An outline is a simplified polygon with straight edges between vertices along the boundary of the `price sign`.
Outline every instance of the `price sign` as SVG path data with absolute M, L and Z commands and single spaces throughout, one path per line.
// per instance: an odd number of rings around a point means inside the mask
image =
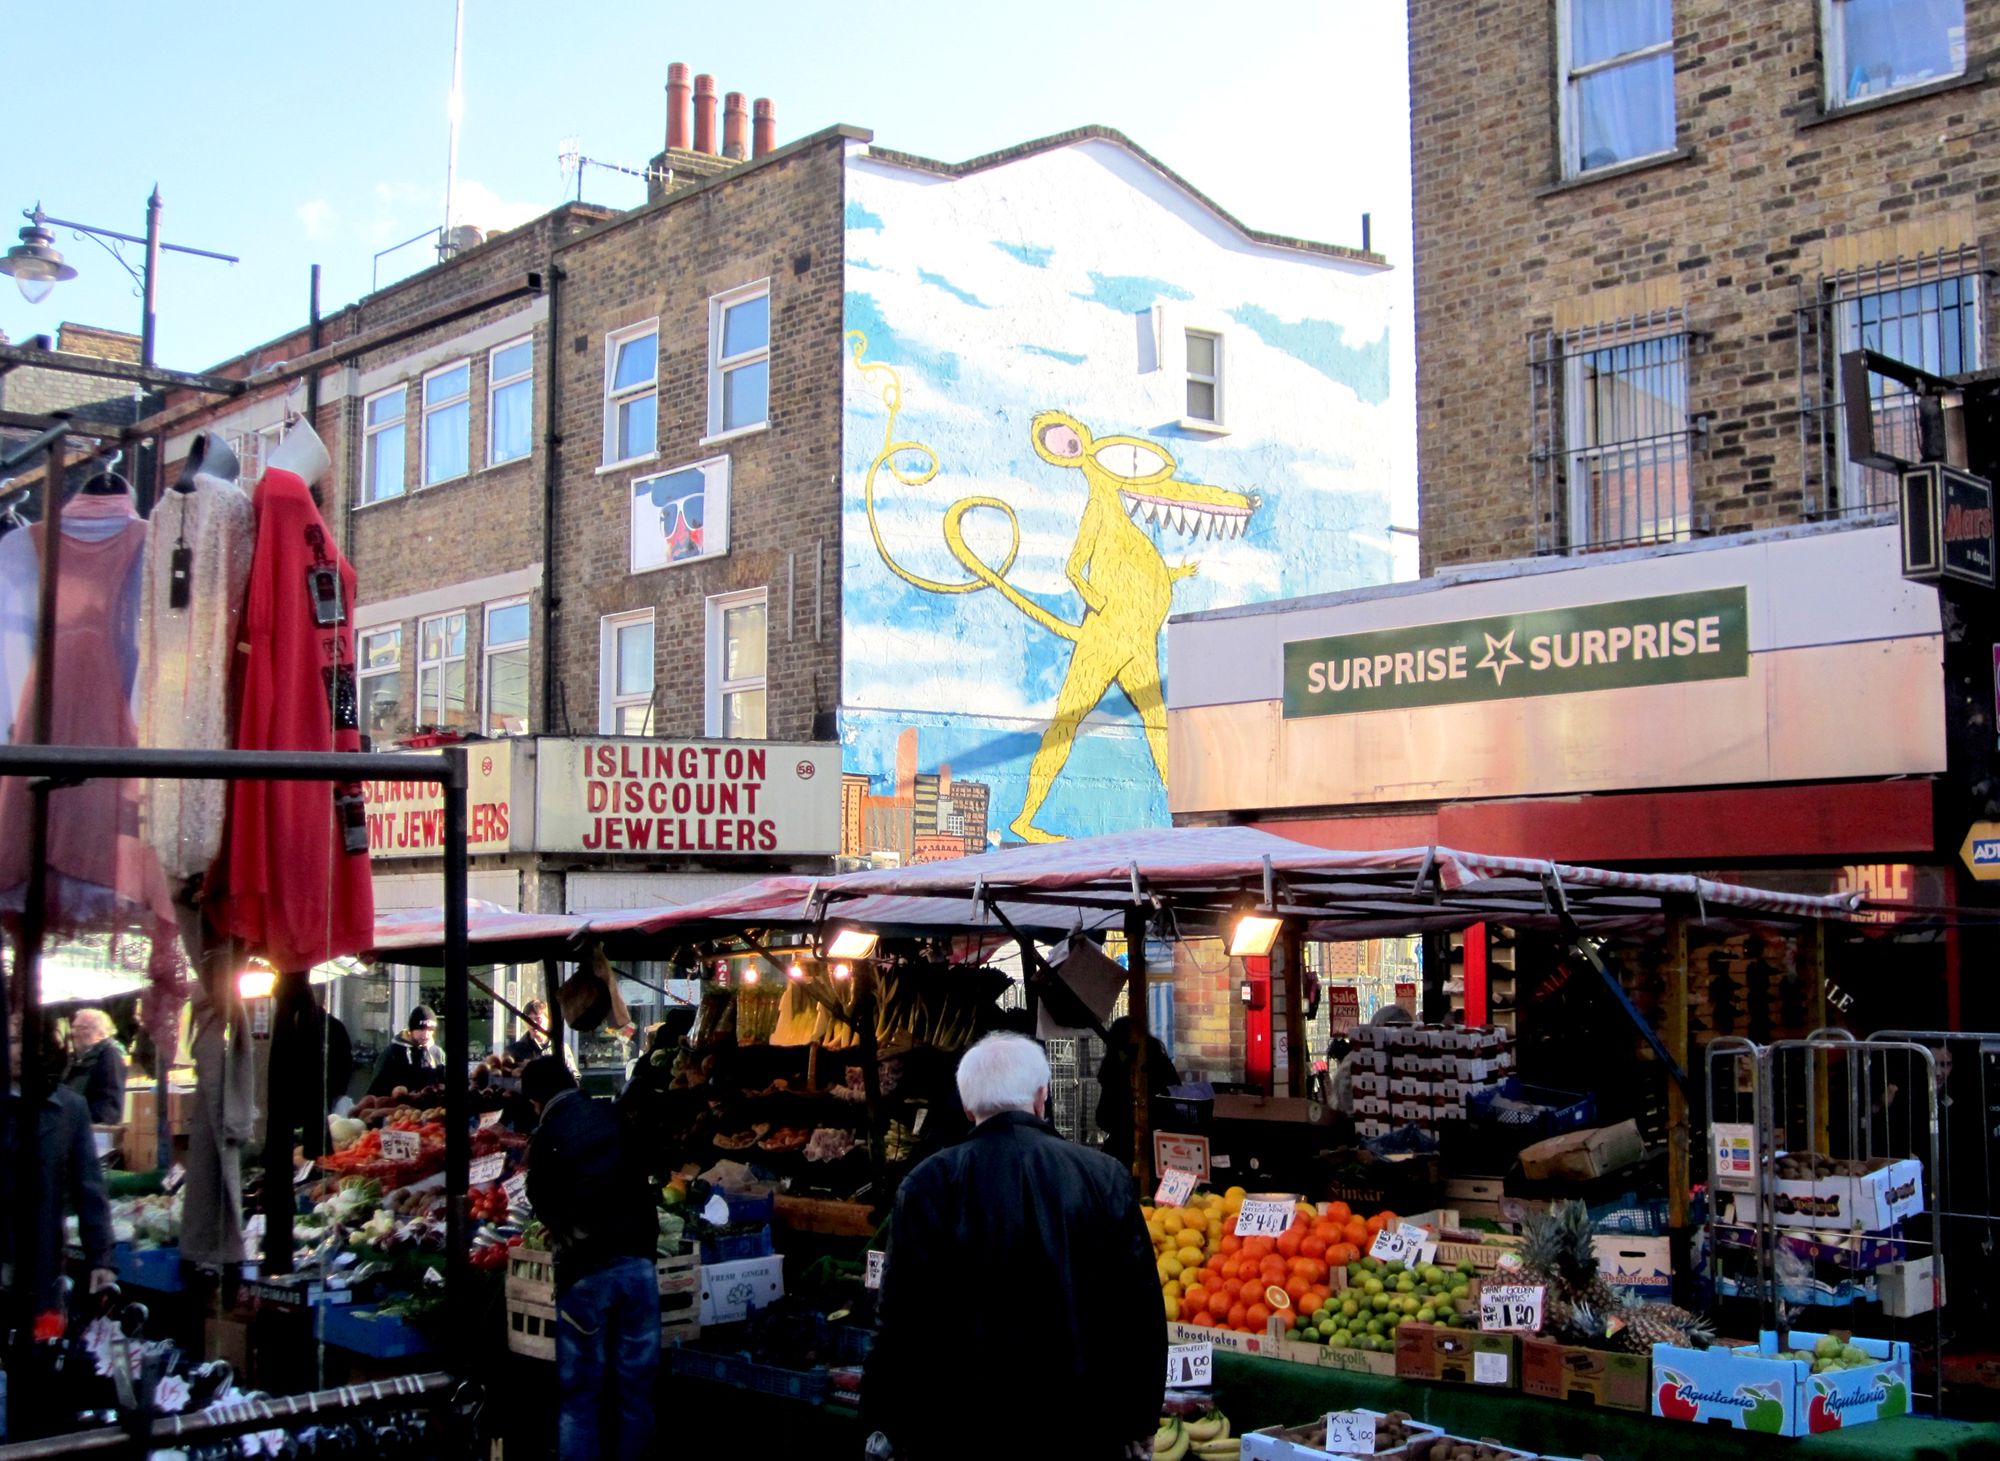
M 866 1257 L 866 1266 L 863 1285 L 868 1289 L 877 1290 L 881 1288 L 886 1255 L 885 1250 L 868 1250 Z
M 1342 1455 L 1373 1455 L 1377 1448 L 1377 1428 L 1375 1415 L 1362 1411 L 1339 1411 L 1328 1414 L 1325 1450 Z
M 1424 1229 L 1410 1224 L 1401 1224 L 1394 1232 L 1386 1228 L 1379 1232 L 1370 1249 L 1370 1257 L 1385 1262 L 1401 1262 L 1407 1264 L 1429 1263 L 1435 1256 L 1436 1245 L 1429 1241 L 1430 1234 Z
M 527 1174 L 522 1172 L 507 1179 L 503 1187 L 510 1204 L 517 1207 L 526 1203 Z
M 1289 1229 L 1296 1215 L 1295 1205 L 1289 1198 L 1269 1199 L 1251 1198 L 1245 1200 L 1238 1215 L 1235 1232 L 1238 1237 L 1268 1236 L 1273 1237 L 1281 1236 Z
M 1185 1170 L 1195 1172 L 1199 1180 L 1207 1181 L 1211 1166 L 1210 1141 L 1205 1137 L 1178 1133 L 1156 1132 L 1154 1138 L 1156 1171 Z
M 478 1125 L 480 1129 L 490 1128 L 498 1124 L 502 1117 L 503 1113 L 499 1108 L 483 1112 L 479 1116 Z
M 485 1185 L 499 1181 L 504 1172 L 506 1159 L 505 1152 L 492 1154 L 475 1160 L 470 1164 L 468 1180 L 470 1185 Z
M 421 1140 L 416 1132 L 385 1129 L 381 1132 L 381 1155 L 389 1161 L 409 1161 L 417 1159 L 421 1152 Z
M 1541 1328 L 1546 1288 L 1541 1285 L 1482 1285 L 1480 1296 L 1480 1328 L 1484 1331 L 1537 1331 Z
M 1170 1388 L 1204 1388 L 1212 1384 L 1213 1366 L 1213 1345 L 1206 1342 L 1170 1346 L 1167 1355 L 1166 1385 Z
M 1183 1206 L 1191 1195 L 1197 1182 L 1197 1175 L 1190 1171 L 1168 1170 L 1163 1173 L 1155 1194 L 1154 1201 L 1155 1206 Z

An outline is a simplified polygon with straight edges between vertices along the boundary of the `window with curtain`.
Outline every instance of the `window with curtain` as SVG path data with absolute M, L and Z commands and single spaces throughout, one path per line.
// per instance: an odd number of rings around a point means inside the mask
M 709 735 L 732 739 L 763 739 L 766 734 L 767 651 L 767 593 L 761 589 L 709 599 L 708 604 L 709 663 L 707 720 Z
M 434 729 L 469 729 L 465 683 L 466 613 L 457 612 L 420 620 L 417 723 Z
M 600 725 L 602 734 L 624 736 L 648 736 L 652 734 L 655 667 L 655 621 L 651 609 L 607 618 L 602 621 L 600 656 Z
M 423 378 L 423 484 L 430 485 L 464 476 L 469 472 L 470 384 L 470 360 L 462 360 Z
M 405 489 L 405 424 L 407 385 L 399 385 L 366 400 L 364 404 L 364 458 L 361 503 L 368 504 L 401 496 Z
M 768 423 L 770 358 L 770 304 L 768 280 L 711 299 L 709 394 L 709 436 L 748 430 Z
M 610 464 L 650 458 L 656 453 L 658 422 L 657 386 L 659 357 L 657 321 L 607 336 L 604 462 Z
M 1900 271 L 1884 268 L 1840 282 L 1835 303 L 1840 352 L 1868 349 L 1935 375 L 1951 376 L 1983 368 L 1979 275 L 1971 273 L 1928 278 L 1896 287 L 1881 288 L 1901 277 Z M 1902 383 L 1870 372 L 1868 380 L 1876 448 L 1913 462 L 1922 458 L 1917 400 Z M 1895 475 L 1848 460 L 1844 415 L 1836 412 L 1835 425 L 1839 432 L 1840 506 L 1845 509 L 1884 507 L 1895 502 L 1898 486 Z
M 1692 519 L 1685 335 L 1676 333 L 1635 340 L 1585 338 L 1570 343 L 1565 374 L 1569 545 L 1573 547 L 1672 541 L 1689 535 Z
M 523 339 L 496 348 L 489 354 L 488 465 L 496 465 L 529 456 L 532 446 L 531 414 L 533 395 L 533 340 Z
M 1822 0 L 1823 47 L 1826 58 L 1828 107 L 1837 107 L 1964 74 L 1967 58 L 1964 0 Z
M 409 721 L 404 702 L 401 668 L 401 627 L 358 632 L 355 639 L 362 729 L 376 745 L 407 734 Z
M 1561 20 L 1564 176 L 1574 176 L 1671 151 L 1675 144 L 1673 25 L 1671 0 L 1559 0 Z
M 530 609 L 526 599 L 486 606 L 482 646 L 484 661 L 484 731 L 489 736 L 525 735 L 529 730 L 529 674 Z

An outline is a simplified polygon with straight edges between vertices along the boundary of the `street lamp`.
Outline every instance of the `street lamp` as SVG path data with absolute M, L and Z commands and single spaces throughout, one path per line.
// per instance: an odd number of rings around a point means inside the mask
M 142 296 L 141 364 L 153 366 L 156 325 L 156 273 L 159 253 L 163 249 L 233 263 L 241 262 L 236 256 L 185 246 L 163 243 L 158 235 L 162 203 L 157 185 L 148 200 L 147 231 L 142 237 L 47 216 L 38 205 L 22 213 L 30 222 L 19 234 L 21 241 L 0 258 L 0 274 L 12 276 L 27 302 L 39 305 L 52 291 L 55 284 L 77 277 L 77 272 L 55 248 L 52 226 L 71 229 L 76 234 L 96 239 L 130 275 Z M 143 269 L 135 269 L 107 239 L 140 245 L 147 249 Z

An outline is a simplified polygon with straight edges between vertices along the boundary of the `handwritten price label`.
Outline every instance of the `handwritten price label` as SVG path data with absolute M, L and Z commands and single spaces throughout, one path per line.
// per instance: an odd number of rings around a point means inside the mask
M 526 1202 L 527 1174 L 523 1172 L 507 1179 L 503 1187 L 511 1206 L 520 1206 Z
M 477 1126 L 481 1129 L 490 1128 L 498 1124 L 504 1113 L 498 1108 L 480 1113 Z
M 1541 1285 L 1494 1285 L 1482 1287 L 1480 1297 L 1480 1328 L 1484 1331 L 1537 1331 L 1541 1328 L 1546 1289 Z
M 1166 1385 L 1170 1388 L 1203 1388 L 1212 1384 L 1213 1366 L 1213 1345 L 1206 1342 L 1170 1346 L 1167 1355 Z
M 421 1140 L 416 1132 L 384 1129 L 381 1134 L 381 1155 L 389 1161 L 411 1161 L 417 1159 L 421 1152 Z
M 866 1257 L 866 1267 L 864 1277 L 864 1286 L 868 1289 L 877 1290 L 881 1288 L 886 1255 L 885 1250 L 868 1250 Z
M 1385 1262 L 1401 1262 L 1407 1264 L 1428 1263 L 1435 1255 L 1436 1245 L 1430 1241 L 1427 1230 L 1408 1224 L 1401 1224 L 1394 1232 L 1386 1228 L 1379 1232 L 1370 1249 L 1370 1257 Z
M 1296 1215 L 1295 1205 L 1288 1198 L 1272 1199 L 1251 1198 L 1244 1201 L 1237 1218 L 1236 1237 L 1273 1236 L 1281 1236 L 1289 1229 Z
M 499 1181 L 504 1172 L 506 1159 L 504 1152 L 491 1154 L 473 1161 L 470 1165 L 468 1179 L 470 1185 L 485 1185 Z
M 1342 1455 L 1374 1455 L 1377 1448 L 1377 1428 L 1375 1415 L 1360 1411 L 1329 1412 L 1327 1419 L 1326 1451 Z
M 1170 1170 L 1164 1172 L 1158 1185 L 1154 1199 L 1155 1206 L 1184 1206 L 1191 1195 L 1197 1182 L 1197 1175 L 1192 1171 Z

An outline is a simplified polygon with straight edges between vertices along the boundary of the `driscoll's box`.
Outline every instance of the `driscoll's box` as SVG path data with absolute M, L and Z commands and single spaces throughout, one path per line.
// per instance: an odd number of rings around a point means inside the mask
M 1654 1345 L 1652 1415 L 1791 1437 L 1834 1431 L 1910 1413 L 1910 1349 L 1908 1343 L 1855 1338 L 1842 1340 L 1867 1355 L 1875 1363 L 1816 1375 L 1805 1361 L 1781 1358 L 1777 1333 L 1764 1330 L 1756 1347 L 1699 1351 L 1664 1344 Z M 1795 1330 L 1789 1334 L 1789 1348 L 1811 1350 L 1826 1336 Z

